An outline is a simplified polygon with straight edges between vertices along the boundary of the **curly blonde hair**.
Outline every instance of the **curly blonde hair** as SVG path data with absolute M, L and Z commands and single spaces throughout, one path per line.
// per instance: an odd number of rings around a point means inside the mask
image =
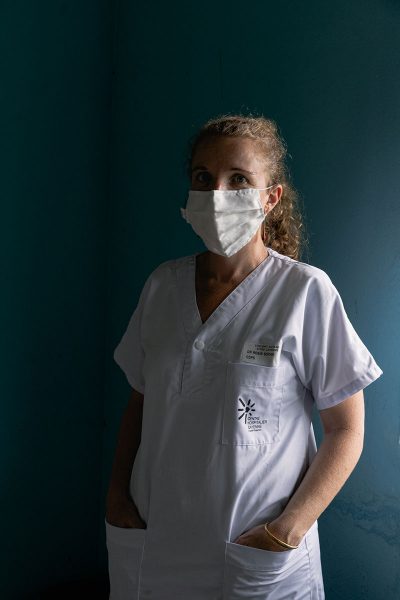
M 308 245 L 308 240 L 305 228 L 305 220 L 300 207 L 300 197 L 292 182 L 286 160 L 287 150 L 286 143 L 280 134 L 276 122 L 263 116 L 257 116 L 237 114 L 232 115 L 224 114 L 207 121 L 189 141 L 188 156 L 186 166 L 189 179 L 194 154 L 198 146 L 203 140 L 218 136 L 248 137 L 256 141 L 269 173 L 270 185 L 276 183 L 282 184 L 283 192 L 279 202 L 268 214 L 265 219 L 263 228 L 264 232 L 263 240 L 265 245 L 295 260 L 299 260 Z

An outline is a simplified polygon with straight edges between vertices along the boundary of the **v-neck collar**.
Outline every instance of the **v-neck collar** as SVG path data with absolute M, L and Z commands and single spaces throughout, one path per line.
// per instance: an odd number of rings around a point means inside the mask
M 194 336 L 208 342 L 225 327 L 261 289 L 265 282 L 264 277 L 258 277 L 259 274 L 268 269 L 273 260 L 273 251 L 267 246 L 268 256 L 256 267 L 228 294 L 207 319 L 203 324 L 197 304 L 195 283 L 196 269 L 196 257 L 202 253 L 197 253 L 184 257 L 177 270 L 178 285 L 180 294 L 183 324 L 190 339 Z

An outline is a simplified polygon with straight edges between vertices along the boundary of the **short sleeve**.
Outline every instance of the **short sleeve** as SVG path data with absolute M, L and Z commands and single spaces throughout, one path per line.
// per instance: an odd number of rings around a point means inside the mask
M 311 280 L 304 306 L 304 317 L 302 331 L 302 344 L 299 350 L 301 355 L 298 359 L 300 375 L 304 385 L 311 391 L 318 410 L 334 406 L 367 386 L 381 376 L 383 372 L 354 329 L 347 315 L 340 295 L 327 274 L 322 271 L 323 275 Z
M 131 316 L 127 327 L 120 341 L 116 347 L 113 356 L 115 361 L 125 374 L 128 381 L 132 388 L 143 394 L 145 387 L 143 372 L 144 353 L 141 341 L 141 326 L 143 310 L 147 298 L 150 285 L 150 276 L 145 283 L 140 295 L 136 308 Z

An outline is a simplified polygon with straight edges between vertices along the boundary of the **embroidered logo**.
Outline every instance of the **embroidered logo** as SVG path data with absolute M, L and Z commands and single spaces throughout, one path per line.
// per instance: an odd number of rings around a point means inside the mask
M 255 411 L 254 407 L 255 403 L 251 404 L 251 399 L 248 399 L 247 404 L 243 401 L 243 399 L 239 397 L 239 401 L 242 405 L 242 407 L 239 407 L 238 410 L 239 412 L 242 411 L 242 414 L 238 417 L 240 421 L 240 419 L 244 416 L 245 418 L 243 423 L 247 424 L 247 419 L 248 415 Z
M 246 403 L 240 396 L 238 399 L 241 405 L 238 409 L 238 412 L 241 413 L 238 417 L 239 422 L 244 416 L 244 421 L 242 421 L 249 431 L 260 431 L 262 428 L 262 426 L 268 423 L 268 419 L 262 419 L 258 416 L 252 413 L 256 412 L 255 404 L 250 397 Z

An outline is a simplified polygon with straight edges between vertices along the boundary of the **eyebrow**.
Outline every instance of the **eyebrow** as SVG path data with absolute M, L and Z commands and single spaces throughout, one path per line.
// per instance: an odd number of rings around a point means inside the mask
M 256 174 L 256 172 L 252 172 L 238 167 L 232 167 L 228 170 L 242 171 L 251 174 Z M 197 170 L 207 170 L 207 167 L 203 166 L 197 166 L 192 169 L 192 173 Z

